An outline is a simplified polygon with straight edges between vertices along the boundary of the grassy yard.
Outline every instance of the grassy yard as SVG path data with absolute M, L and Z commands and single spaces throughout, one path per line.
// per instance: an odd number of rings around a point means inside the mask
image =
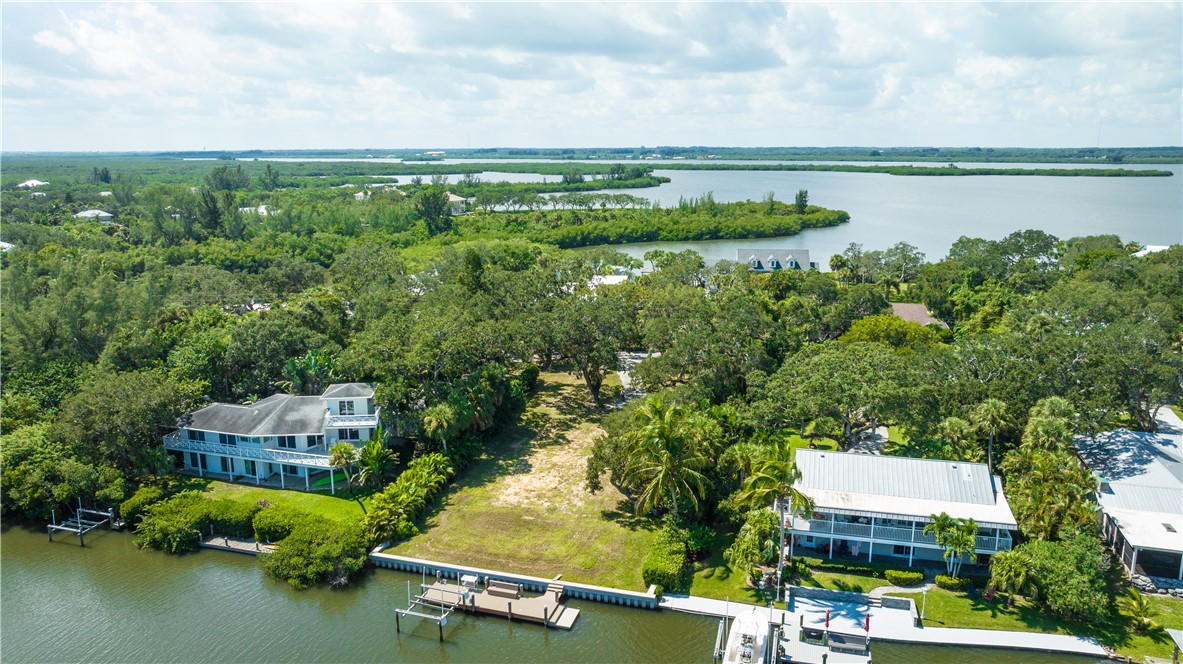
M 799 584 L 803 586 L 862 593 L 867 593 L 874 588 L 892 585 L 884 579 L 867 576 L 850 574 L 825 572 L 815 572 L 810 576 L 800 580 Z
M 344 491 L 338 491 L 336 496 L 319 493 L 261 487 L 255 487 L 218 481 L 208 481 L 204 489 L 214 497 L 225 498 L 252 503 L 265 498 L 271 505 L 288 505 L 312 513 L 339 520 L 361 520 L 364 516 L 368 496 L 350 496 Z
M 632 515 L 630 502 L 607 482 L 598 494 L 589 494 L 584 485 L 585 464 L 593 442 L 601 433 L 596 412 L 583 382 L 564 373 L 542 373 L 539 385 L 518 425 L 505 430 L 489 443 L 485 456 L 472 464 L 453 484 L 441 504 L 427 518 L 423 533 L 392 548 L 392 553 L 546 577 L 562 574 L 566 580 L 642 590 L 641 563 L 657 533 L 657 523 Z M 606 388 L 620 385 L 615 373 L 604 382 Z
M 1001 597 L 991 604 L 980 598 L 972 599 L 963 593 L 956 593 L 938 588 L 928 591 L 924 625 L 933 626 L 1085 635 L 1094 637 L 1123 655 L 1141 659 L 1146 655 L 1170 658 L 1171 648 L 1169 641 L 1130 632 L 1124 623 L 1099 626 L 1087 626 L 1064 620 L 1045 612 L 1024 598 L 1017 598 L 1013 607 L 1007 607 Z M 1160 612 L 1157 623 L 1171 628 L 1183 626 L 1183 600 L 1155 597 L 1150 597 Z M 921 593 L 893 593 L 893 596 L 912 598 L 919 609 L 923 601 Z

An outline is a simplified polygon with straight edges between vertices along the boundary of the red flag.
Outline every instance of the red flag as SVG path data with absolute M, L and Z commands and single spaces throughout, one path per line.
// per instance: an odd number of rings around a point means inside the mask
M 826 612 L 825 623 L 825 628 L 828 629 L 830 621 L 830 611 L 828 608 Z
M 869 634 L 870 622 L 870 614 L 869 612 L 866 616 L 865 629 Z

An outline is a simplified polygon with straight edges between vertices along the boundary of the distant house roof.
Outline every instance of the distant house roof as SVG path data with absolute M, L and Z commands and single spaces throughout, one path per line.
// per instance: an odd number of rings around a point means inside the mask
M 905 320 L 923 325 L 934 324 L 938 325 L 943 328 L 948 329 L 948 325 L 944 322 L 931 316 L 928 311 L 925 305 L 917 303 L 891 303 L 893 313 L 898 317 Z
M 109 191 L 100 191 L 99 194 L 100 197 L 108 197 L 113 195 L 113 192 Z
M 371 398 L 375 395 L 372 387 L 365 383 L 338 383 L 329 385 L 320 398 L 328 399 Z
M 800 249 L 773 249 L 765 247 L 738 247 L 736 251 L 736 261 L 748 264 L 750 269 L 757 271 L 771 271 L 785 269 L 800 269 L 805 270 L 816 267 L 815 263 L 811 262 L 809 250 Z
M 1148 245 L 1132 255 L 1136 257 L 1143 257 L 1153 253 L 1164 251 L 1171 247 L 1168 245 Z
M 31 179 L 17 185 L 18 188 L 34 188 L 40 186 L 48 185 L 49 182 Z
M 8 251 L 14 248 L 16 246 L 7 242 L 0 241 L 0 251 Z
M 1099 476 L 1102 483 L 1096 498 L 1102 510 L 1115 522 L 1127 541 L 1134 547 L 1183 552 L 1183 422 L 1168 409 L 1164 408 L 1158 414 L 1159 433 L 1136 432 L 1120 429 L 1086 437 L 1076 437 L 1074 444 L 1083 462 Z
M 262 216 L 267 216 L 272 213 L 267 205 L 260 205 L 258 206 L 240 207 L 238 209 L 240 213 L 255 214 Z
M 448 201 L 451 203 L 463 203 L 467 200 L 463 197 L 461 197 L 450 192 L 448 192 Z
M 90 219 L 95 219 L 100 221 L 104 221 L 112 219 L 114 215 L 105 211 L 96 209 L 88 209 L 73 215 L 77 218 Z
M 991 475 L 985 464 L 964 462 L 846 453 L 819 450 L 801 449 L 796 452 L 796 464 L 803 478 L 795 487 L 812 499 L 818 508 L 860 515 L 875 516 L 884 514 L 923 519 L 944 512 L 958 519 L 972 518 L 985 527 L 1014 529 L 1017 524 L 1006 500 L 1000 478 Z

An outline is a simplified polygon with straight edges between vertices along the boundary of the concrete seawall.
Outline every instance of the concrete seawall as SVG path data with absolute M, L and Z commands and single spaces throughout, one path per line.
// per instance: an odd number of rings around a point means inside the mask
M 650 586 L 647 592 L 637 592 L 566 581 L 529 576 L 388 554 L 376 550 L 368 555 L 376 567 L 426 574 L 433 578 L 438 572 L 442 577 L 458 579 L 463 575 L 469 575 L 521 584 L 524 589 L 536 592 L 544 592 L 550 584 L 561 583 L 567 596 L 572 598 L 646 609 L 658 609 L 659 603 L 655 586 Z

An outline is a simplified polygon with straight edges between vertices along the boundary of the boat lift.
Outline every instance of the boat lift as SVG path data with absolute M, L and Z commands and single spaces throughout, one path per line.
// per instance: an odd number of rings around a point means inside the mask
M 468 601 L 467 593 L 459 590 L 455 591 L 435 591 L 455 594 L 455 602 L 441 601 L 437 599 L 430 599 L 427 594 L 427 589 L 433 587 L 426 584 L 425 577 L 420 585 L 420 594 L 412 598 L 410 579 L 407 583 L 408 609 L 395 609 L 396 617 L 396 632 L 401 634 L 401 617 L 408 616 L 436 622 L 440 641 L 443 642 L 443 628 L 447 623 L 447 619 L 457 606 L 465 606 Z M 438 615 L 433 613 L 432 610 L 439 610 Z
M 115 524 L 113 509 L 102 511 L 83 508 L 79 499 L 79 506 L 74 516 L 59 524 L 56 520 L 56 510 L 51 512 L 52 518 L 51 524 L 47 524 L 47 532 L 50 542 L 55 531 L 63 531 L 73 533 L 78 537 L 81 546 L 85 546 L 84 537 L 88 533 L 102 525 L 107 524 L 114 530 Z

